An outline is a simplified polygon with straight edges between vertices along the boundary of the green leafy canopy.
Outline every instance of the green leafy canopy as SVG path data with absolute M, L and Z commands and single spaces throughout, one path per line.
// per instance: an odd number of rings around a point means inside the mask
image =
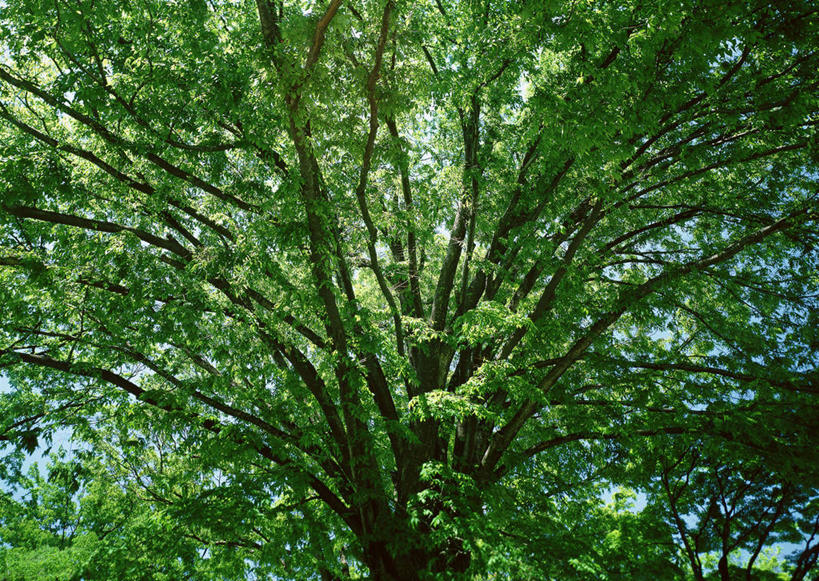
M 0 3 L 0 370 L 11 386 L 0 394 L 0 441 L 5 445 L 0 520 L 0 577 L 79 579 L 657 579 L 812 578 L 819 558 L 819 470 L 817 205 L 819 24 L 814 2 L 489 1 L 16 0 Z M 49 444 L 58 429 L 73 454 L 55 453 L 41 470 L 22 470 L 23 454 Z

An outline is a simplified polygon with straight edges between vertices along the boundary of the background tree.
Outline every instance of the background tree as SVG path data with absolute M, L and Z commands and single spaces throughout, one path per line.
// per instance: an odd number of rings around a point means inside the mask
M 818 558 L 819 506 L 815 488 L 803 487 L 793 475 L 777 473 L 774 462 L 762 455 L 749 456 L 729 444 L 727 450 L 715 449 L 712 443 L 706 442 L 688 442 L 674 454 L 667 454 L 659 459 L 659 468 L 651 478 L 653 482 L 647 487 L 652 493 L 650 497 L 674 529 L 674 535 L 683 549 L 695 579 L 716 579 L 723 580 L 764 578 L 758 562 L 765 548 L 776 544 L 792 547 L 786 552 L 791 564 L 778 576 L 771 572 L 770 578 L 801 580 L 815 567 Z
M 602 482 L 629 482 L 641 457 L 672 467 L 686 445 L 731 443 L 736 455 L 777 458 L 776 475 L 816 496 L 816 455 L 809 438 L 817 423 L 816 224 L 817 20 L 812 2 L 412 2 L 153 1 L 19 0 L 0 7 L 0 301 L 3 307 L 0 361 L 14 388 L 2 396 L 2 438 L 28 447 L 59 426 L 111 463 L 131 459 L 138 468 L 123 481 L 146 491 L 142 499 L 207 546 L 231 542 L 245 565 L 278 575 L 394 579 L 514 571 L 530 551 L 520 530 L 558 531 L 561 516 L 539 500 L 556 493 L 577 501 L 573 518 L 606 523 L 592 499 Z M 528 574 L 541 577 L 563 566 L 538 562 Z
M 242 567 L 229 567 L 232 561 L 215 549 L 221 563 L 218 568 L 203 558 L 202 543 L 189 533 L 180 534 L 181 527 L 172 519 L 172 515 L 158 510 L 145 510 L 158 500 L 136 484 L 144 484 L 145 474 L 135 477 L 131 474 L 132 466 L 103 465 L 88 453 L 80 452 L 70 459 L 58 453 L 53 453 L 45 470 L 41 471 L 33 464 L 26 472 L 14 471 L 5 475 L 5 490 L 0 497 L 2 512 L 0 519 L 0 569 L 4 579 L 11 581 L 48 580 L 73 581 L 83 579 L 152 579 L 171 580 L 187 578 L 216 579 L 219 573 L 227 571 L 241 575 Z M 130 475 L 133 486 L 121 488 L 115 476 Z

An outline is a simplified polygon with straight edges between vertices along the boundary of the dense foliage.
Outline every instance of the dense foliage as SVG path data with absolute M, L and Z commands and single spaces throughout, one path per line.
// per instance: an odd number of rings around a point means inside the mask
M 455 578 L 502 579 L 809 579 L 819 557 L 819 378 L 817 208 L 819 21 L 814 1 L 454 1 L 16 0 L 0 4 L 0 365 L 12 388 L 0 394 L 0 438 L 6 442 L 0 510 L 0 567 L 9 579 Z M 23 453 L 49 444 L 55 430 L 70 434 L 70 454 L 54 453 L 48 466 L 23 470 Z

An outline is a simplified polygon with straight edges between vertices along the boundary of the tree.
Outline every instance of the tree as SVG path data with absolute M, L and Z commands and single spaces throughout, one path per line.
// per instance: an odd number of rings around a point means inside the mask
M 598 498 L 605 486 L 622 485 L 662 498 L 657 486 L 694 446 L 729 446 L 738 465 L 765 457 L 751 488 L 795 486 L 791 499 L 816 499 L 818 463 L 810 432 L 817 427 L 817 81 L 819 37 L 813 2 L 393 2 L 165 1 L 19 0 L 0 6 L 0 303 L 0 362 L 14 388 L 2 396 L 0 438 L 30 449 L 60 426 L 103 466 L 135 465 L 110 477 L 212 556 L 228 545 L 236 556 L 231 566 L 284 577 L 404 579 L 469 575 L 597 578 L 688 563 L 670 539 L 680 531 L 660 509 L 639 517 L 601 511 Z M 565 532 L 585 526 L 659 547 L 637 555 L 613 539 L 603 554 L 566 542 Z M 634 558 L 630 569 L 606 570 L 606 555 Z M 533 558 L 543 546 L 564 546 L 564 557 Z
M 773 575 L 769 578 L 802 579 L 816 563 L 819 552 L 816 544 L 819 521 L 816 490 L 804 486 L 783 474 L 769 471 L 767 457 L 747 457 L 728 446 L 728 451 L 716 450 L 706 442 L 687 443 L 686 448 L 660 458 L 658 474 L 653 476 L 653 499 L 673 523 L 695 579 L 715 579 L 722 580 L 763 578 L 757 564 L 764 548 L 778 542 L 805 543 L 792 557 L 795 562 L 787 577 Z M 741 567 L 731 561 L 742 549 L 746 556 Z M 709 559 L 716 562 L 714 570 L 708 576 L 706 564 Z

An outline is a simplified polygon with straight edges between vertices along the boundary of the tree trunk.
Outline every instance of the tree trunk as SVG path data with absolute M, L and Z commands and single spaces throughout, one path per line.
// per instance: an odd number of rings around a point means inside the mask
M 420 579 L 418 575 L 418 568 L 404 557 L 396 559 L 387 549 L 385 543 L 381 542 L 376 542 L 368 544 L 362 557 L 370 570 L 370 578 L 374 581 L 417 581 Z
M 720 559 L 718 563 L 718 569 L 720 576 L 721 581 L 730 581 L 730 573 L 728 565 L 728 554 L 723 554 Z
M 471 560 L 469 553 L 463 549 L 462 541 L 456 539 L 448 539 L 444 546 L 437 551 L 412 550 L 407 553 L 397 556 L 391 555 L 383 543 L 372 543 L 361 557 L 370 570 L 371 580 L 376 581 L 419 581 L 425 579 L 436 579 L 440 573 L 464 573 L 469 567 Z
M 471 555 L 464 547 L 462 539 L 448 538 L 442 543 L 433 546 L 433 530 L 428 522 L 421 522 L 415 527 L 410 526 L 408 518 L 405 514 L 403 517 L 395 517 L 391 524 L 374 529 L 379 538 L 361 539 L 362 552 L 361 558 L 370 570 L 371 579 L 375 581 L 417 581 L 425 579 L 437 579 L 441 573 L 465 573 L 471 564 Z M 432 515 L 437 514 L 433 508 Z M 434 518 L 429 516 L 427 520 Z

